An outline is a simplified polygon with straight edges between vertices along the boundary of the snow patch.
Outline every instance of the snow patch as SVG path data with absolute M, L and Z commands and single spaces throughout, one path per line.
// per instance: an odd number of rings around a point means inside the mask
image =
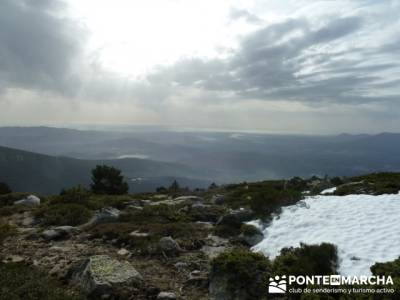
M 335 187 L 331 188 L 329 188 L 324 190 L 320 193 L 321 195 L 330 194 L 334 193 L 335 192 L 337 188 Z
M 349 276 L 371 275 L 370 268 L 374 263 L 394 260 L 400 256 L 400 194 L 374 196 L 370 195 L 324 196 L 307 197 L 300 205 L 284 207 L 281 214 L 273 219 L 270 225 L 263 232 L 265 237 L 263 241 L 252 248 L 253 251 L 260 251 L 274 259 L 284 247 L 298 247 L 301 242 L 308 244 L 319 244 L 323 242 L 333 243 L 338 247 L 339 263 L 339 271 L 342 275 Z

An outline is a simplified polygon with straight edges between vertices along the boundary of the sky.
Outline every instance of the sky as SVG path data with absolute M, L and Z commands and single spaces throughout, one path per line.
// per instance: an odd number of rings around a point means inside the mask
M 400 0 L 337 0 L 333 1 L 289 0 L 134 0 L 0 0 L 0 126 L 19 125 L 40 125 L 71 126 L 95 124 L 114 125 L 154 125 L 180 129 L 250 131 L 314 134 L 400 132 Z

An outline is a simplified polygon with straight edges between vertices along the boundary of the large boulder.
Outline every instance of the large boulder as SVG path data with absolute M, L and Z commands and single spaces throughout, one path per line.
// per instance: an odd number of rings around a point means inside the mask
M 72 281 L 78 285 L 92 297 L 100 299 L 107 296 L 111 299 L 118 289 L 126 287 L 133 287 L 131 286 L 139 287 L 142 283 L 143 279 L 139 272 L 127 261 L 119 261 L 106 255 L 95 255 L 83 261 L 72 270 Z
M 174 256 L 180 253 L 182 250 L 179 245 L 172 237 L 168 236 L 169 237 L 162 237 L 159 241 L 158 245 L 161 252 L 167 255 L 172 255 Z
M 35 206 L 39 206 L 41 201 L 37 196 L 33 195 L 30 195 L 25 198 L 14 202 L 14 205 L 20 205 Z

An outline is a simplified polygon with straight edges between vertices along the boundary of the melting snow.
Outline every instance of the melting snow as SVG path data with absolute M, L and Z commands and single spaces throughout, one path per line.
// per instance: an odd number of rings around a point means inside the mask
M 274 218 L 272 222 L 264 231 L 265 240 L 253 247 L 253 251 L 261 251 L 272 258 L 278 255 L 282 248 L 292 246 L 297 247 L 302 242 L 308 244 L 318 244 L 324 242 L 329 242 L 337 245 L 339 257 L 339 271 L 342 275 L 355 276 L 371 274 L 369 268 L 376 262 L 383 262 L 393 260 L 400 256 L 400 193 L 398 194 L 373 196 L 369 195 L 325 196 L 308 197 L 297 205 L 285 207 L 280 215 Z

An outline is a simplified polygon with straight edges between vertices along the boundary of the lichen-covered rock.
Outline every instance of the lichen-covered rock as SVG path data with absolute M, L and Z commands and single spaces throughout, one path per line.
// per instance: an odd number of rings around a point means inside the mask
M 118 288 L 126 286 L 140 286 L 143 279 L 137 270 L 127 261 L 119 261 L 106 255 L 95 255 L 80 263 L 72 272 L 72 280 L 91 296 L 100 298 L 103 295 L 112 295 L 114 291 Z
M 14 205 L 20 205 L 35 206 L 39 206 L 40 204 L 40 198 L 34 195 L 30 195 L 25 198 L 14 202 Z

